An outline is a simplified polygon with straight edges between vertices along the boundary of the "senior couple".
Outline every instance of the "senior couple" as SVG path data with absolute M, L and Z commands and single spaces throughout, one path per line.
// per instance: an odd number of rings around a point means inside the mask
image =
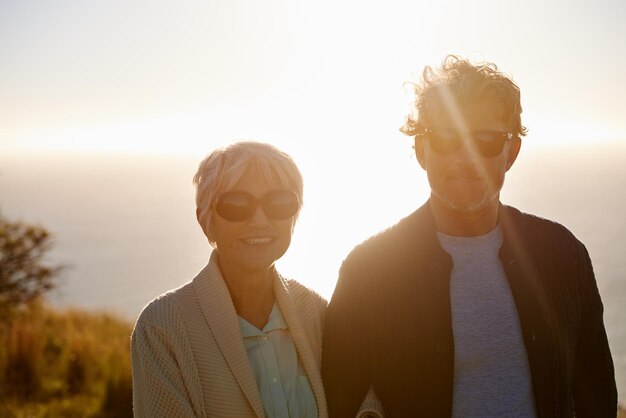
M 430 199 L 398 223 L 356 247 L 344 261 L 330 305 L 316 293 L 276 272 L 275 263 L 287 250 L 303 199 L 303 180 L 291 157 L 268 144 L 242 141 L 211 153 L 200 165 L 195 176 L 197 219 L 213 249 L 207 266 L 190 282 L 155 299 L 141 313 L 132 335 L 133 402 L 136 417 L 534 417 L 616 417 L 617 399 L 613 365 L 603 321 L 603 308 L 588 252 L 565 227 L 502 204 L 498 198 L 506 174 L 517 158 L 526 128 L 522 125 L 519 87 L 490 63 L 474 63 L 451 55 L 437 68 L 427 67 L 416 89 L 415 108 L 400 130 L 413 138 L 416 159 L 427 174 L 431 190 Z

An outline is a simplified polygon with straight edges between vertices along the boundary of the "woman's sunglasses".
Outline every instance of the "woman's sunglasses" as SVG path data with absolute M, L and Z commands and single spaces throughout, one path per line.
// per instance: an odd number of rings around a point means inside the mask
M 482 130 L 468 132 L 466 136 L 471 139 L 475 149 L 483 157 L 493 157 L 497 156 L 501 153 L 506 142 L 514 138 L 514 134 L 509 132 Z M 424 129 L 424 131 L 417 135 L 428 139 L 432 149 L 442 155 L 450 155 L 456 152 L 461 148 L 465 135 L 460 135 L 457 131 L 446 129 Z
M 217 212 L 223 219 L 233 222 L 238 222 L 247 220 L 253 217 L 258 205 L 260 205 L 268 219 L 275 220 L 285 220 L 294 216 L 297 212 L 299 208 L 299 200 L 297 196 L 294 192 L 287 190 L 275 190 L 268 193 L 258 199 L 248 193 L 241 191 L 232 191 L 221 194 L 217 200 L 215 207 Z

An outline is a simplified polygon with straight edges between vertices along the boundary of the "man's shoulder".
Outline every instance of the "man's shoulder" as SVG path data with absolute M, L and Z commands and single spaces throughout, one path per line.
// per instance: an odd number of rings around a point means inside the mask
M 573 233 L 568 228 L 557 222 L 537 215 L 524 212 L 512 206 L 503 205 L 503 213 L 501 220 L 506 223 L 505 227 L 514 228 L 519 231 L 525 233 L 531 233 L 535 234 L 539 232 L 547 234 L 554 234 L 566 238 L 577 240 Z
M 584 254 L 586 254 L 587 251 L 584 245 L 570 230 L 558 222 L 536 215 L 523 212 L 516 208 L 509 206 L 504 206 L 503 214 L 500 219 L 505 231 L 505 239 L 517 241 L 525 244 L 527 248 L 534 248 L 534 252 L 547 254 L 557 252 L 562 252 L 569 253 L 570 256 Z
M 393 225 L 381 231 L 355 246 L 345 259 L 344 263 L 355 263 L 367 265 L 388 260 L 395 260 L 407 256 L 409 252 L 414 253 L 421 242 L 427 239 L 429 232 L 432 228 L 427 207 L 422 207 L 407 216 L 401 219 Z M 431 230 L 430 234 L 435 234 Z

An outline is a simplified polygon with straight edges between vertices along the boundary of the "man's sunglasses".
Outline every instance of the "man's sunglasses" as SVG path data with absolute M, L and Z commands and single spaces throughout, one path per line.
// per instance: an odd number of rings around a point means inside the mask
M 248 193 L 241 191 L 232 191 L 221 194 L 218 198 L 215 207 L 217 212 L 223 219 L 233 222 L 245 221 L 253 217 L 258 206 L 260 205 L 268 219 L 275 220 L 285 220 L 294 216 L 297 212 L 299 208 L 299 200 L 297 196 L 294 192 L 287 190 L 275 190 L 268 193 L 258 199 Z
M 506 142 L 514 138 L 514 134 L 510 132 L 483 130 L 469 132 L 466 136 L 471 139 L 475 149 L 483 157 L 493 157 L 497 156 L 501 153 Z M 462 145 L 464 136 L 453 130 L 447 129 L 431 129 L 425 128 L 423 132 L 417 135 L 428 139 L 430 143 L 431 148 L 441 155 L 450 155 L 458 151 Z

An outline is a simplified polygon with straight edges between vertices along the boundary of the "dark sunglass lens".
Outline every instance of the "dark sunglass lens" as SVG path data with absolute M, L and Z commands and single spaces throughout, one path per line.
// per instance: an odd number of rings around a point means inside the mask
M 461 137 L 455 133 L 450 131 L 445 131 L 441 131 L 431 132 L 428 135 L 431 147 L 433 150 L 443 155 L 447 155 L 451 154 L 455 152 L 460 148 L 461 144 Z
M 507 138 L 507 133 L 488 131 L 478 131 L 473 134 L 476 146 L 480 154 L 486 157 L 495 157 L 501 153 Z
M 256 202 L 254 198 L 248 194 L 243 192 L 227 192 L 219 197 L 216 207 L 217 212 L 223 219 L 234 222 L 249 219 L 254 213 L 256 206 Z
M 274 220 L 284 220 L 290 218 L 295 215 L 298 210 L 298 199 L 295 193 L 285 190 L 281 190 L 277 191 L 271 192 L 264 196 L 262 200 L 263 209 L 267 217 Z

